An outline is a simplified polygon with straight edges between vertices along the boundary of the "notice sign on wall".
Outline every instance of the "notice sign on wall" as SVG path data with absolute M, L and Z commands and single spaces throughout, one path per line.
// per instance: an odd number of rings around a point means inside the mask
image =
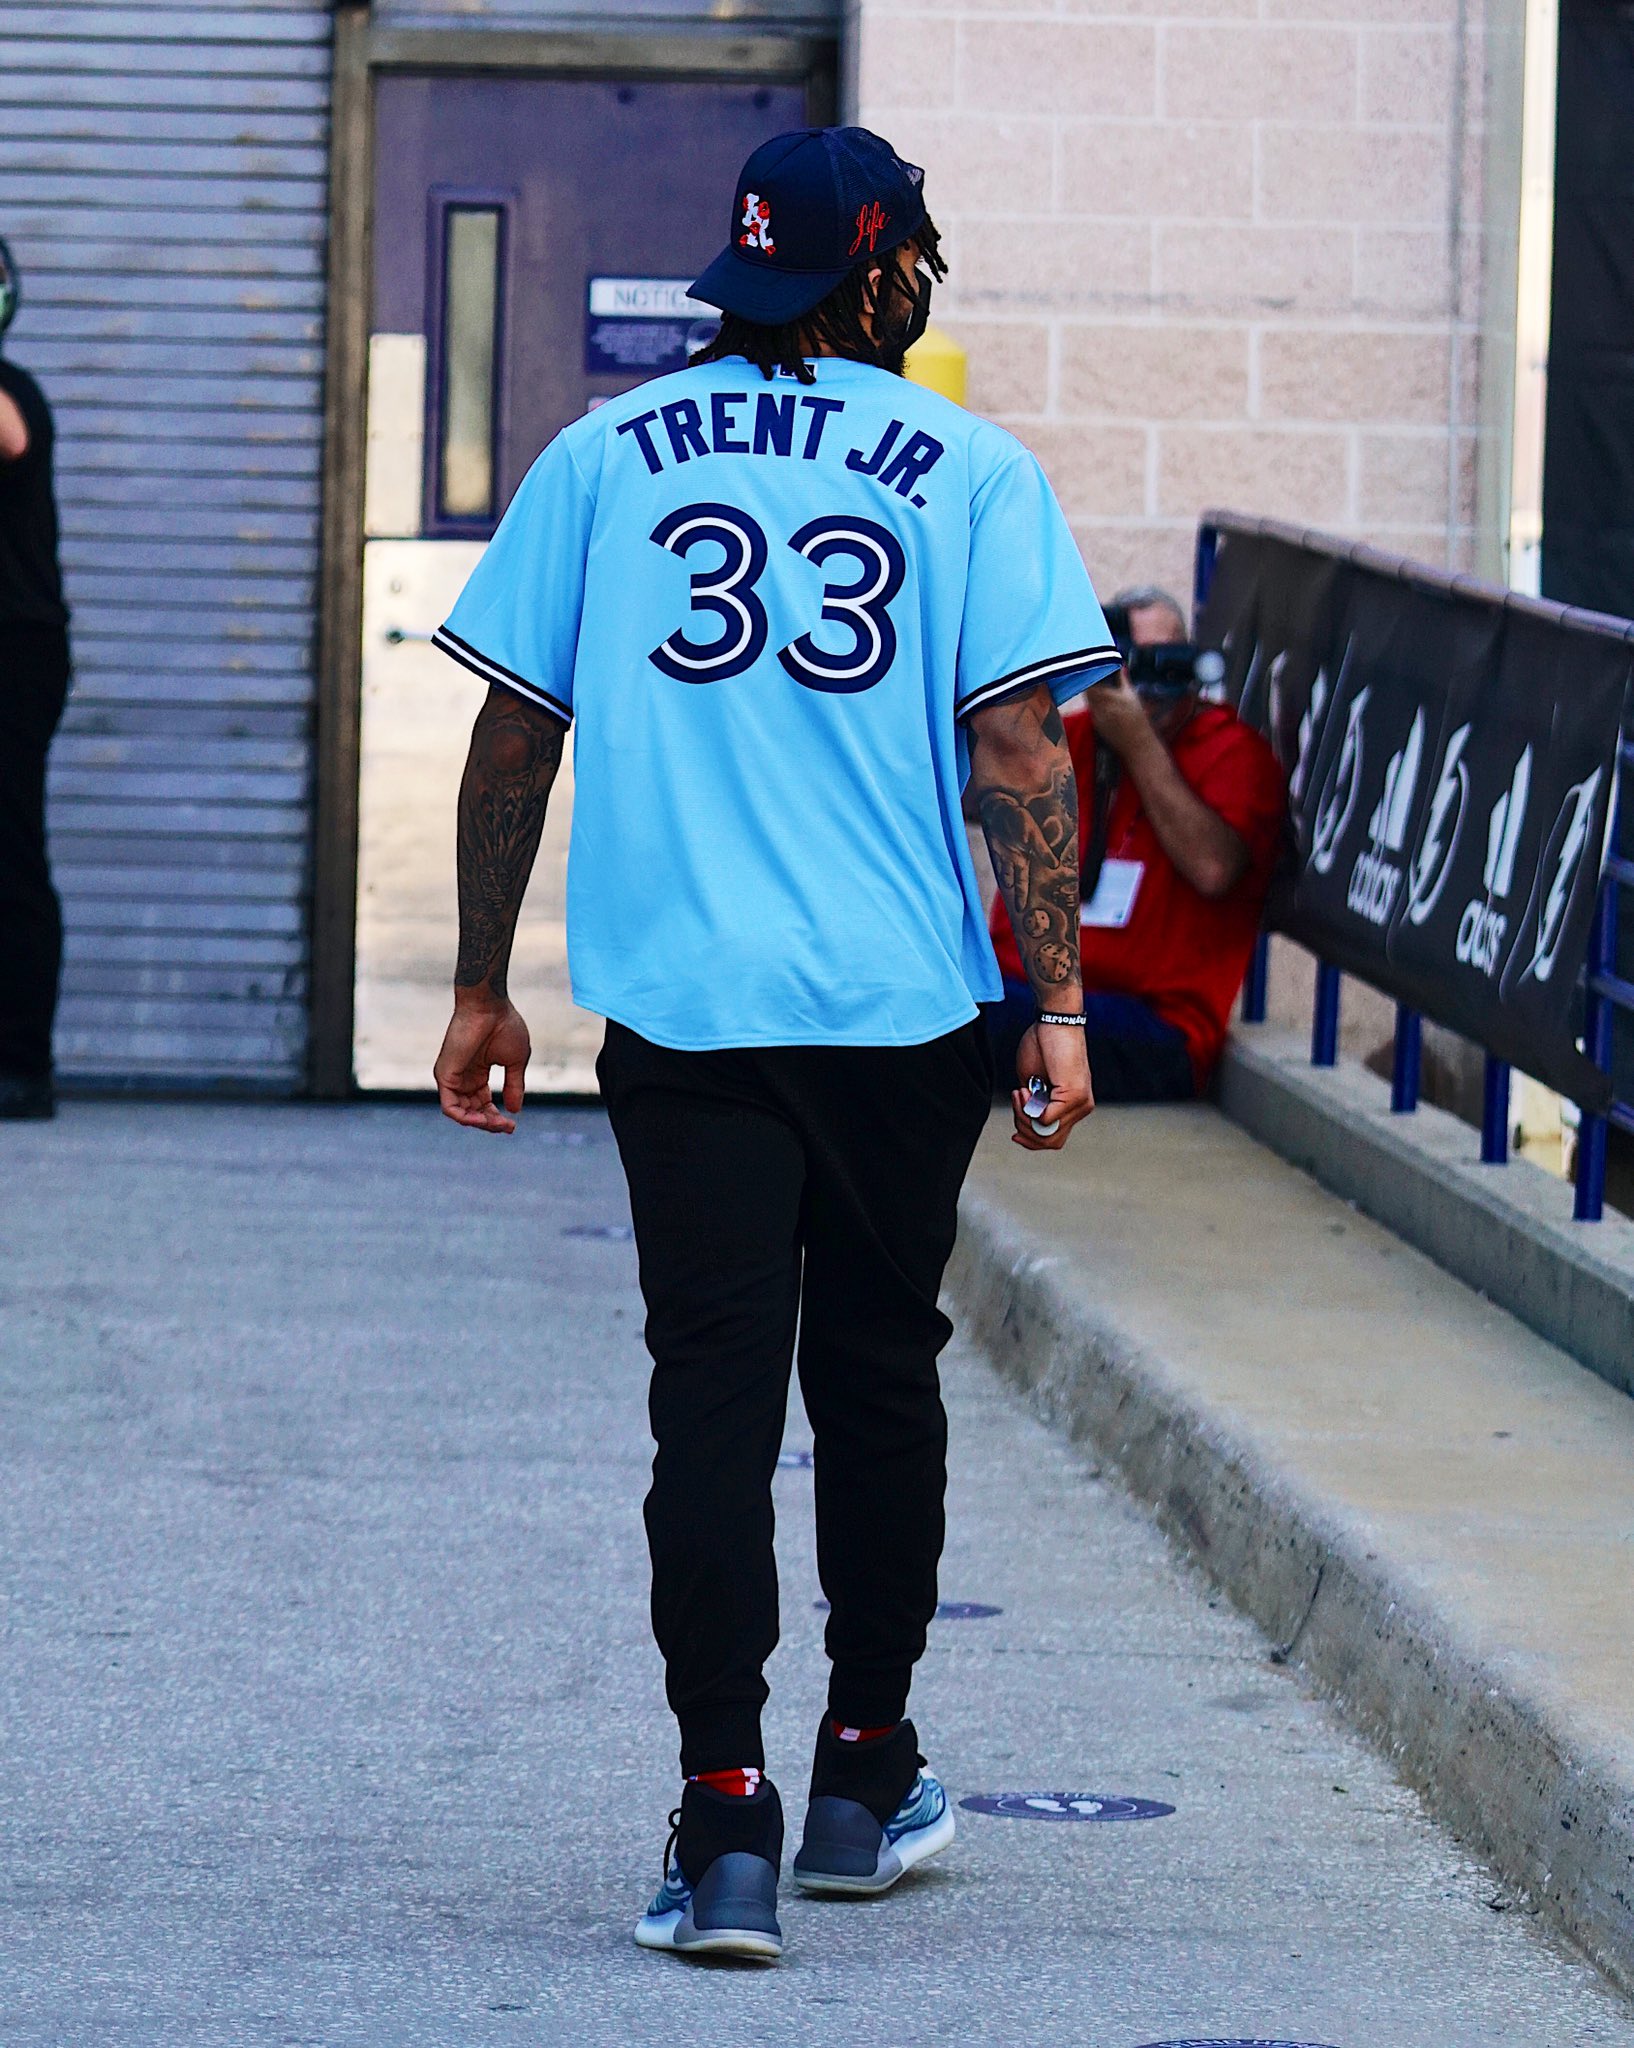
M 584 368 L 587 374 L 647 377 L 683 368 L 693 354 L 712 340 L 719 324 L 719 311 L 688 296 L 690 279 L 592 277 L 587 280 Z

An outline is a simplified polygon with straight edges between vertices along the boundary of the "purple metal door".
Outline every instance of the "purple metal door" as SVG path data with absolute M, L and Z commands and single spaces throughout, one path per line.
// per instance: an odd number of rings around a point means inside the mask
M 606 82 L 460 76 L 384 77 L 377 94 L 373 331 L 426 335 L 425 532 L 453 534 L 490 530 L 495 515 L 448 514 L 439 503 L 438 445 L 447 420 L 450 211 L 497 216 L 481 245 L 481 261 L 492 251 L 498 275 L 493 359 L 494 505 L 500 512 L 541 446 L 596 399 L 614 394 L 670 362 L 655 354 L 642 366 L 639 340 L 623 351 L 630 369 L 586 368 L 612 360 L 608 348 L 587 346 L 599 318 L 590 308 L 592 280 L 689 280 L 711 259 L 725 237 L 735 171 L 759 141 L 805 122 L 805 88 L 678 81 Z
M 387 77 L 379 81 L 365 531 L 354 1072 L 363 1088 L 423 1088 L 445 1022 L 456 939 L 451 824 L 460 769 L 481 685 L 427 645 L 529 465 L 551 436 L 595 402 L 683 361 L 697 312 L 682 294 L 725 237 L 737 167 L 761 140 L 806 121 L 804 88 L 684 82 L 584 82 L 464 75 Z M 512 959 L 511 985 L 532 1029 L 534 1091 L 591 1091 L 601 1023 L 571 1005 L 565 971 L 565 867 L 571 800 L 571 761 L 559 778 Z

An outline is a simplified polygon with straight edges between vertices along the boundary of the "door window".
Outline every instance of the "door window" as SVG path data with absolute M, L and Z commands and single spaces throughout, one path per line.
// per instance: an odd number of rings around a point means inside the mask
M 497 458 L 507 203 L 502 197 L 432 194 L 433 300 L 428 323 L 433 345 L 433 374 L 428 380 L 428 498 L 426 531 L 435 535 L 486 536 L 498 518 Z

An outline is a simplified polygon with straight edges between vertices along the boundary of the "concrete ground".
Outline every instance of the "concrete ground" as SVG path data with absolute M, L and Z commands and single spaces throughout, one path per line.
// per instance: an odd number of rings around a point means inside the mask
M 1001 1791 L 1108 1793 L 1168 1802 L 1172 1817 L 1108 1825 L 961 1816 L 960 1840 L 938 1865 L 872 1905 L 785 1904 L 789 1955 L 775 1973 L 698 1969 L 634 1950 L 628 1928 L 657 1877 L 675 1758 L 647 1627 L 639 1504 L 647 1459 L 639 1308 L 616 1156 L 596 1115 L 534 1110 L 508 1143 L 457 1132 L 428 1110 L 70 1105 L 58 1125 L 0 1131 L 0 1593 L 0 2037 L 8 2046 L 660 2044 L 1093 2044 L 1248 2038 L 1360 2048 L 1634 2048 L 1634 2014 L 1428 1821 L 1415 1800 L 1168 1551 L 1143 1515 L 1052 1435 L 966 1350 L 947 1361 L 955 1478 L 944 1596 L 1003 1612 L 936 1626 L 915 1703 L 922 1734 L 954 1797 Z M 768 1737 L 795 1828 L 823 1674 L 805 1470 L 778 1475 L 786 1611 Z
M 1056 1412 L 1100 1445 L 1224 1587 L 1391 1748 L 1437 1810 L 1634 1989 L 1634 1698 L 1629 1681 L 1634 1625 L 1634 1402 L 1203 1104 L 1103 1113 L 1050 1173 L 1008 1141 L 1008 1119 L 992 1120 L 968 1184 L 953 1291 L 974 1307 L 973 1266 L 988 1275 L 982 1327 L 988 1347 L 1023 1381 L 1059 1367 Z M 1493 1230 L 1515 1265 L 1535 1252 L 1514 1221 Z M 1588 1253 L 1614 1225 L 1559 1225 Z M 1511 1171 L 1468 1165 L 1464 1178 Z

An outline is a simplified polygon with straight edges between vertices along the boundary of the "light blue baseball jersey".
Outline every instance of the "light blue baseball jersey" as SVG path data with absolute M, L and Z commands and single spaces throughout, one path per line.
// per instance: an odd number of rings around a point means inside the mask
M 654 380 L 571 423 L 538 457 L 436 640 L 456 660 L 574 724 L 574 805 L 566 898 L 573 999 L 666 1047 L 917 1044 L 957 1028 L 1001 991 L 960 809 L 968 763 L 961 719 L 1006 695 L 1045 682 L 1060 699 L 1116 668 L 1118 658 L 1081 558 L 1039 464 L 1013 437 L 946 400 L 872 366 L 821 358 L 811 385 L 728 360 Z

